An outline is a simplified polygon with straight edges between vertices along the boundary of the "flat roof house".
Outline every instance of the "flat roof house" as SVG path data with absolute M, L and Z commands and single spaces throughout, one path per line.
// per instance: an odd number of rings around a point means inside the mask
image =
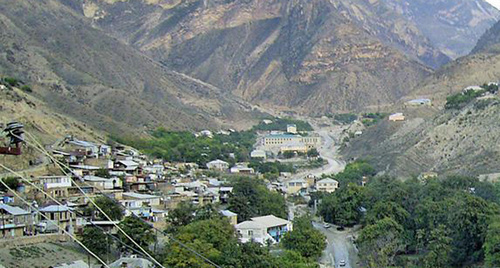
M 316 183 L 316 190 L 318 191 L 331 193 L 336 191 L 335 190 L 339 188 L 339 182 L 333 179 L 327 178 L 322 180 L 321 180 Z
M 225 170 L 229 169 L 229 163 L 218 159 L 207 163 L 206 165 L 208 169 L 221 171 L 225 171 Z

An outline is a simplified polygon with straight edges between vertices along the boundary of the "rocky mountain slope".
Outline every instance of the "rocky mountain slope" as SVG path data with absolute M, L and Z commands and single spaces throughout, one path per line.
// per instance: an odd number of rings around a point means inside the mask
M 498 161 L 500 161 L 500 139 L 497 134 L 500 130 L 500 100 L 497 95 L 495 99 L 478 100 L 461 110 L 455 110 L 441 111 L 434 115 L 429 116 L 428 111 L 405 110 L 408 118 L 406 122 L 391 122 L 385 121 L 378 125 L 367 130 L 361 137 L 354 139 L 344 151 L 346 157 L 364 158 L 376 165 L 377 169 L 391 175 L 407 177 L 417 176 L 423 172 L 433 171 L 442 174 L 456 174 L 479 175 L 499 172 Z
M 368 129 L 362 137 L 354 139 L 344 152 L 348 158 L 354 157 L 369 158 L 382 170 L 392 175 L 402 175 L 406 176 L 417 175 L 422 172 L 433 171 L 440 173 L 483 174 L 500 172 L 498 165 L 500 154 L 499 140 L 497 134 L 500 130 L 500 100 L 498 95 L 492 98 L 476 100 L 461 110 L 447 110 L 443 109 L 447 96 L 460 92 L 467 86 L 480 85 L 484 83 L 500 81 L 500 51 L 498 47 L 500 43 L 500 24 L 496 24 L 493 28 L 485 33 L 471 55 L 459 59 L 441 69 L 426 81 L 410 96 L 406 100 L 417 97 L 428 97 L 433 99 L 433 108 L 426 107 L 419 109 L 406 108 L 402 105 L 394 106 L 390 112 L 403 112 L 408 118 L 407 122 L 397 123 L 385 121 L 378 125 Z
M 384 3 L 391 9 L 405 17 L 412 22 L 424 35 L 430 39 L 432 45 L 433 45 L 448 56 L 454 58 L 467 55 L 473 48 L 480 37 L 487 30 L 500 19 L 500 11 L 490 5 L 486 2 L 481 0 L 435 0 L 431 1 L 423 0 L 380 0 Z
M 351 110 L 393 101 L 403 95 L 420 80 L 432 71 L 427 66 L 439 66 L 450 59 L 433 47 L 424 35 L 401 15 L 386 8 L 381 7 L 381 3 L 358 0 L 342 1 L 307 1 L 303 0 L 285 1 L 165 1 L 155 0 L 151 1 L 86 1 L 80 11 L 88 17 L 92 18 L 95 24 L 174 69 L 209 83 L 254 103 L 315 114 L 341 110 Z
M 77 119 L 112 133 L 120 133 L 134 131 L 141 131 L 146 127 L 155 127 L 161 125 L 174 129 L 198 129 L 208 127 L 216 128 L 222 124 L 251 118 L 251 107 L 231 96 L 225 96 L 219 89 L 192 78 L 169 70 L 136 50 L 109 36 L 102 31 L 91 26 L 90 21 L 76 11 L 70 1 L 42 0 L 29 0 L 25 1 L 7 0 L 0 2 L 0 74 L 16 77 L 33 84 L 34 94 L 61 113 L 70 115 Z

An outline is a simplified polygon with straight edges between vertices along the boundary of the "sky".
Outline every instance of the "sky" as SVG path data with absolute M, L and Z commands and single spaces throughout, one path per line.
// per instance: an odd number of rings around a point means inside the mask
M 488 2 L 492 5 L 498 8 L 499 10 L 500 8 L 500 0 L 485 0 Z

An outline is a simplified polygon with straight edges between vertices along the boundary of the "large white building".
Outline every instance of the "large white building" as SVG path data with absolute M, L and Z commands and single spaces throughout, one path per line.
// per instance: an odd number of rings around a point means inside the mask
M 273 134 L 265 136 L 262 140 L 262 145 L 267 149 L 272 149 L 279 148 L 286 145 L 291 144 L 302 144 L 309 149 L 318 148 L 321 144 L 322 140 L 320 136 L 306 136 L 304 137 L 299 135 L 283 134 Z

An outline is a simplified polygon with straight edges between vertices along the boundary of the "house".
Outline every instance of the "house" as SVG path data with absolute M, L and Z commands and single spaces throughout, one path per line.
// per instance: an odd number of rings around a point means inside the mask
M 203 130 L 199 132 L 199 136 L 210 138 L 213 138 L 214 135 L 213 134 L 210 130 Z
M 308 187 L 308 183 L 303 179 L 297 179 L 289 181 L 286 184 L 286 190 L 288 194 L 294 194 L 298 193 L 302 190 L 307 188 Z
M 122 180 L 116 177 L 112 178 L 103 178 L 96 176 L 94 176 L 88 175 L 83 177 L 84 181 L 96 188 L 102 190 L 109 190 L 117 188 L 122 188 Z
M 40 216 L 40 220 L 37 226 L 38 231 L 43 233 L 49 232 L 60 231 L 57 227 L 53 226 L 53 222 L 57 223 L 60 228 L 72 233 L 76 222 L 76 216 L 72 209 L 65 205 L 49 205 L 49 206 L 42 208 L 38 212 L 46 217 Z
M 262 150 L 255 150 L 251 152 L 251 155 L 250 153 L 251 158 L 256 159 L 260 159 L 265 160 L 267 157 L 266 152 Z
M 480 91 L 485 89 L 480 86 L 470 86 L 468 87 L 467 87 L 463 89 L 463 93 L 466 93 L 470 91 L 476 91 L 474 92 Z
M 33 218 L 30 212 L 27 211 L 18 207 L 12 206 L 5 204 L 0 204 L 0 223 L 1 237 L 6 238 L 20 237 L 29 231 L 31 231 L 33 226 Z
M 222 216 L 228 218 L 231 225 L 236 226 L 237 224 L 237 214 L 229 210 L 221 210 L 220 212 Z
M 389 121 L 395 122 L 400 121 L 404 121 L 405 119 L 405 115 L 404 117 L 403 113 L 395 113 L 389 116 Z
M 155 267 L 152 262 L 146 259 L 140 258 L 134 255 L 133 255 L 129 257 L 123 257 L 112 263 L 108 265 L 111 268 L 151 268 Z
M 139 168 L 139 163 L 136 162 L 131 160 L 118 160 L 120 161 L 116 161 L 115 164 L 114 170 L 117 171 L 123 171 L 130 174 L 136 174 Z
M 255 170 L 254 169 L 244 165 L 236 165 L 230 169 L 230 173 L 237 174 L 254 174 L 255 172 Z
M 271 120 L 266 119 L 262 120 L 262 124 L 263 123 L 266 125 L 272 124 L 274 122 Z
M 71 147 L 76 148 L 77 151 L 81 151 L 85 152 L 85 156 L 97 158 L 99 154 L 99 146 L 93 143 L 85 141 L 81 141 L 76 139 L 71 140 L 67 141 L 67 144 Z
M 321 180 L 316 183 L 316 190 L 318 191 L 332 193 L 339 187 L 339 182 L 333 179 L 327 178 L 322 180 Z
M 235 226 L 241 242 L 246 243 L 252 241 L 265 245 L 269 242 L 274 244 L 279 242 L 282 236 L 288 232 L 293 230 L 293 226 L 291 222 L 277 217 L 273 215 L 267 215 L 269 216 L 255 217 L 250 219 L 252 220 L 241 222 Z
M 294 124 L 288 124 L 287 127 L 287 133 L 295 134 L 299 133 L 297 131 L 297 126 Z
M 429 99 L 415 99 L 407 102 L 405 103 L 409 106 L 430 106 L 432 105 L 432 101 Z
M 222 171 L 226 171 L 229 167 L 229 163 L 226 162 L 218 159 L 207 163 L 206 165 L 208 169 L 213 170 Z
M 159 206 L 160 204 L 160 198 L 159 196 L 144 194 L 143 194 L 127 192 L 122 194 L 123 198 L 122 199 L 139 201 L 143 205 L 155 206 Z
M 71 177 L 67 176 L 41 176 L 33 179 L 33 183 L 39 187 L 44 189 L 44 191 L 54 198 L 64 198 L 69 196 L 69 189 L 72 185 Z M 37 193 L 40 198 L 48 198 L 45 193 L 40 192 L 34 188 L 33 191 Z

